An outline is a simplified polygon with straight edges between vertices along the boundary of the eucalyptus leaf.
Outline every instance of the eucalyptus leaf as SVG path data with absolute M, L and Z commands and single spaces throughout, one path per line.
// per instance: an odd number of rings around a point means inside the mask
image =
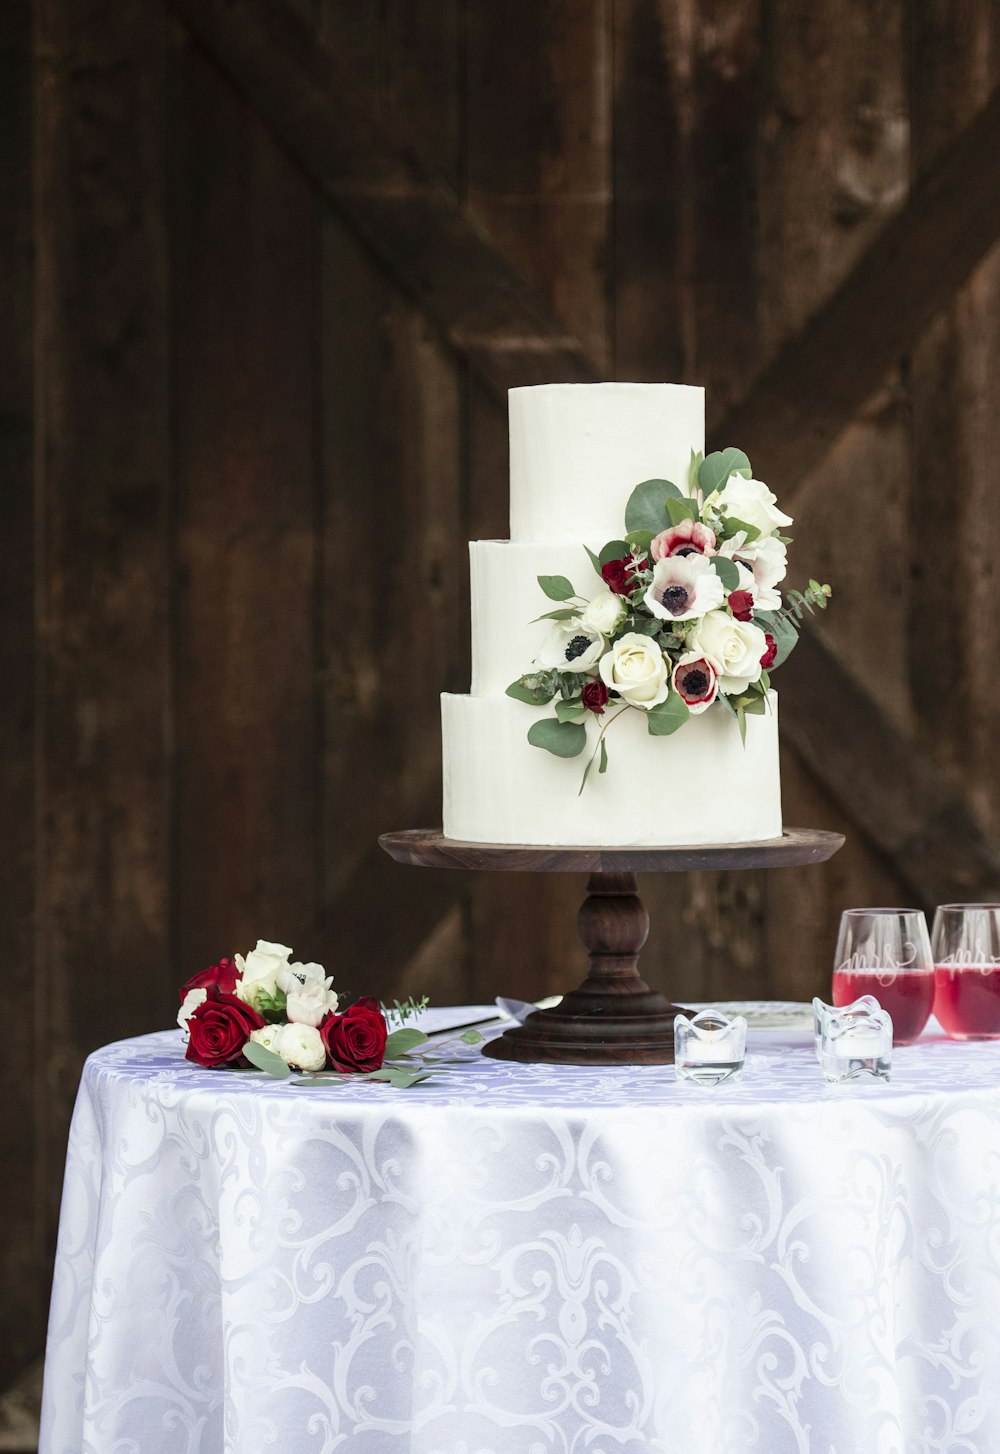
M 726 515 L 723 534 L 727 540 L 740 533 L 745 535 L 744 545 L 748 545 L 758 538 L 761 533 L 759 527 L 750 524 L 732 515 Z
M 712 563 L 726 591 L 730 592 L 736 590 L 739 584 L 739 573 L 738 568 L 734 562 L 726 557 L 717 555 L 712 558 Z
M 472 1046 L 480 1043 L 483 1038 L 481 1034 L 474 1029 L 468 1029 L 459 1038 L 461 1043 Z
M 393 1058 L 406 1054 L 417 1046 L 427 1042 L 428 1037 L 424 1032 L 412 1027 L 405 1027 L 391 1033 L 387 1039 L 384 1053 L 386 1058 Z
M 528 742 L 533 746 L 545 749 L 558 757 L 569 758 L 577 756 L 583 751 L 586 743 L 586 730 L 584 726 L 576 723 L 560 722 L 554 718 L 545 718 L 534 723 L 527 733 Z
M 689 493 L 693 496 L 699 485 L 699 473 L 700 467 L 705 457 L 703 452 L 692 450 L 688 474 L 688 483 Z
M 564 601 L 573 598 L 576 594 L 573 585 L 566 577 L 559 575 L 539 575 L 537 579 L 539 586 L 547 597 L 556 601 Z
M 580 719 L 585 716 L 587 710 L 579 699 L 574 700 L 556 702 L 555 713 L 559 722 L 568 722 Z
M 612 561 L 626 559 L 630 553 L 627 543 L 621 539 L 615 539 L 605 544 L 599 554 L 599 560 L 602 567 Z
M 532 623 L 544 620 L 564 621 L 580 617 L 581 611 L 577 608 L 564 607 L 550 612 L 544 613 L 538 617 L 534 618 Z
M 291 1073 L 289 1066 L 281 1057 L 258 1042 L 250 1040 L 244 1047 L 243 1054 L 248 1061 L 258 1069 L 275 1079 L 287 1079 Z
M 710 453 L 701 463 L 698 470 L 698 486 L 707 496 L 722 486 L 732 473 L 737 473 L 749 478 L 753 475 L 749 460 L 744 452 L 733 447 L 729 447 L 721 451 Z
M 798 642 L 798 629 L 787 617 L 780 613 L 758 612 L 755 616 L 755 623 L 774 638 L 776 649 L 776 654 L 769 671 L 773 672 L 785 661 Z
M 758 695 L 753 698 L 745 705 L 743 709 L 746 714 L 757 715 L 764 715 L 767 710 L 767 704 L 764 698 Z
M 584 545 L 584 548 L 591 562 L 596 573 L 600 576 L 601 574 L 601 564 L 599 558 L 588 546 Z
M 427 1070 L 406 1070 L 389 1066 L 383 1066 L 378 1070 L 367 1074 L 365 1078 L 375 1080 L 388 1082 L 392 1087 L 399 1089 L 406 1089 L 427 1080 L 432 1073 Z
M 666 508 L 666 499 L 671 498 L 683 498 L 681 490 L 669 480 L 649 479 L 637 485 L 630 496 L 625 512 L 626 531 L 650 530 L 654 535 L 669 527 L 671 522 Z
M 666 507 L 672 525 L 676 526 L 685 520 L 697 520 L 699 512 L 695 502 L 687 498 L 681 499 L 667 498 Z
M 651 637 L 655 636 L 659 630 L 662 624 L 658 618 L 638 618 L 628 629 L 638 634 Z
M 671 735 L 687 721 L 690 715 L 689 709 L 678 692 L 672 690 L 665 700 L 647 713 L 647 730 L 650 735 Z
M 746 726 L 745 709 L 740 705 L 736 710 L 736 714 L 742 743 L 745 748 L 746 736 Z
M 529 705 L 538 706 L 548 705 L 555 694 L 556 688 L 549 680 L 530 674 L 507 686 L 505 691 L 506 695 Z
M 602 736 L 600 743 L 600 753 L 598 770 L 599 774 L 604 774 L 607 769 L 608 758 L 606 744 Z
M 638 554 L 648 554 L 655 533 L 648 529 L 629 530 L 626 536 L 626 543 Z

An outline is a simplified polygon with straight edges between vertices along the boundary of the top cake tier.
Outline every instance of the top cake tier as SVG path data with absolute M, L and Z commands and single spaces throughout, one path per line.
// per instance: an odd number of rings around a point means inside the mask
M 686 492 L 691 453 L 704 451 L 704 389 L 696 387 L 668 384 L 603 383 L 579 385 L 558 384 L 516 388 L 509 390 L 510 464 L 510 537 L 512 541 L 570 540 L 603 543 L 622 535 L 624 507 L 635 485 L 649 478 L 669 479 Z

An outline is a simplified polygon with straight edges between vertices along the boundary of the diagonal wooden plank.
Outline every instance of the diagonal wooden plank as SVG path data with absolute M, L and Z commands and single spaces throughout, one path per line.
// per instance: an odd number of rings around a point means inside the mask
M 299 164 L 319 185 L 405 291 L 419 302 L 452 345 L 464 352 L 477 372 L 501 399 L 511 385 L 552 381 L 592 381 L 600 376 L 581 346 L 542 304 L 532 288 L 456 198 L 454 192 L 379 120 L 344 65 L 285 4 L 274 0 L 168 0 L 209 51 L 218 65 L 270 125 Z
M 511 384 L 595 379 L 600 373 L 443 182 L 379 121 L 336 59 L 284 5 L 272 0 L 169 0 L 172 5 L 395 278 L 425 309 L 501 400 Z M 996 95 L 914 188 L 908 201 L 820 312 L 785 349 L 715 436 L 721 443 L 736 436 L 772 477 L 802 483 L 887 370 L 962 282 L 1000 232 L 1000 196 L 993 180 L 993 162 L 1000 140 L 1000 100 Z M 940 882 L 984 886 L 996 883 L 996 856 L 973 822 L 966 805 L 807 626 L 785 699 L 784 729 L 813 770 L 881 850 L 904 860 L 915 888 L 933 897 Z M 860 787 L 859 759 L 881 741 L 892 745 L 882 757 L 878 796 Z M 336 903 L 352 906 L 362 878 L 354 874 Z M 920 810 L 918 827 L 901 810 L 913 793 Z
M 868 398 L 878 389 L 892 365 L 918 341 L 933 318 L 951 299 L 1000 236 L 1000 93 L 999 89 L 914 184 L 907 199 L 828 300 L 766 368 L 743 402 L 728 415 L 717 435 L 719 440 L 737 439 L 767 479 L 782 479 L 782 501 L 793 504 L 809 475 Z

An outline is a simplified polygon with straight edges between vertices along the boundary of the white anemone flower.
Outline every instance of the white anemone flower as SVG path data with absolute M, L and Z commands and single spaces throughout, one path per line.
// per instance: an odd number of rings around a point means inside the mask
M 658 561 L 654 569 L 652 582 L 644 597 L 645 606 L 656 617 L 669 621 L 681 621 L 697 619 L 723 604 L 726 590 L 709 557 L 699 554 L 669 556 Z
M 541 648 L 536 659 L 537 664 L 546 669 L 577 673 L 585 673 L 595 668 L 606 648 L 605 638 L 598 632 L 586 626 L 578 619 L 554 623 Z

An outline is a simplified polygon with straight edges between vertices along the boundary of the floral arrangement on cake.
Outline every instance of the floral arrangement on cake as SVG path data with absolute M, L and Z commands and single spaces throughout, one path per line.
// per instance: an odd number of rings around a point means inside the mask
M 587 745 L 587 721 L 603 719 L 581 783 L 581 791 L 596 759 L 600 774 L 607 770 L 606 732 L 627 710 L 644 712 L 649 734 L 667 736 L 712 707 L 732 713 L 745 742 L 746 717 L 767 711 L 771 675 L 795 647 L 802 612 L 825 607 L 832 590 L 811 579 L 805 592 L 789 591 L 784 600 L 778 586 L 786 576 L 788 536 L 780 532 L 792 524 L 765 483 L 754 478 L 747 455 L 731 447 L 706 456 L 692 454 L 687 495 L 671 481 L 650 478 L 635 487 L 625 508 L 623 537 L 606 543 L 597 555 L 585 547 L 601 584 L 592 595 L 580 594 L 565 576 L 538 576 L 543 593 L 561 606 L 539 618 L 553 623 L 532 670 L 507 687 L 508 695 L 538 708 L 555 700 L 555 715 L 535 721 L 527 733 L 529 743 L 561 757 L 577 757 Z
M 252 952 L 225 959 L 189 978 L 180 990 L 178 1021 L 186 1040 L 185 1058 L 205 1068 L 256 1069 L 282 1080 L 298 1070 L 309 1077 L 298 1084 L 341 1083 L 345 1076 L 366 1076 L 404 1089 L 426 1079 L 436 1064 L 450 1063 L 425 1055 L 418 1061 L 404 1059 L 428 1041 L 427 1034 L 403 1023 L 415 1011 L 426 1008 L 426 1001 L 399 1003 L 387 1010 L 371 997 L 361 997 L 344 1008 L 328 974 L 320 964 L 292 962 L 290 947 L 260 939 Z M 465 1044 L 477 1043 L 481 1037 L 471 1030 L 458 1038 Z

